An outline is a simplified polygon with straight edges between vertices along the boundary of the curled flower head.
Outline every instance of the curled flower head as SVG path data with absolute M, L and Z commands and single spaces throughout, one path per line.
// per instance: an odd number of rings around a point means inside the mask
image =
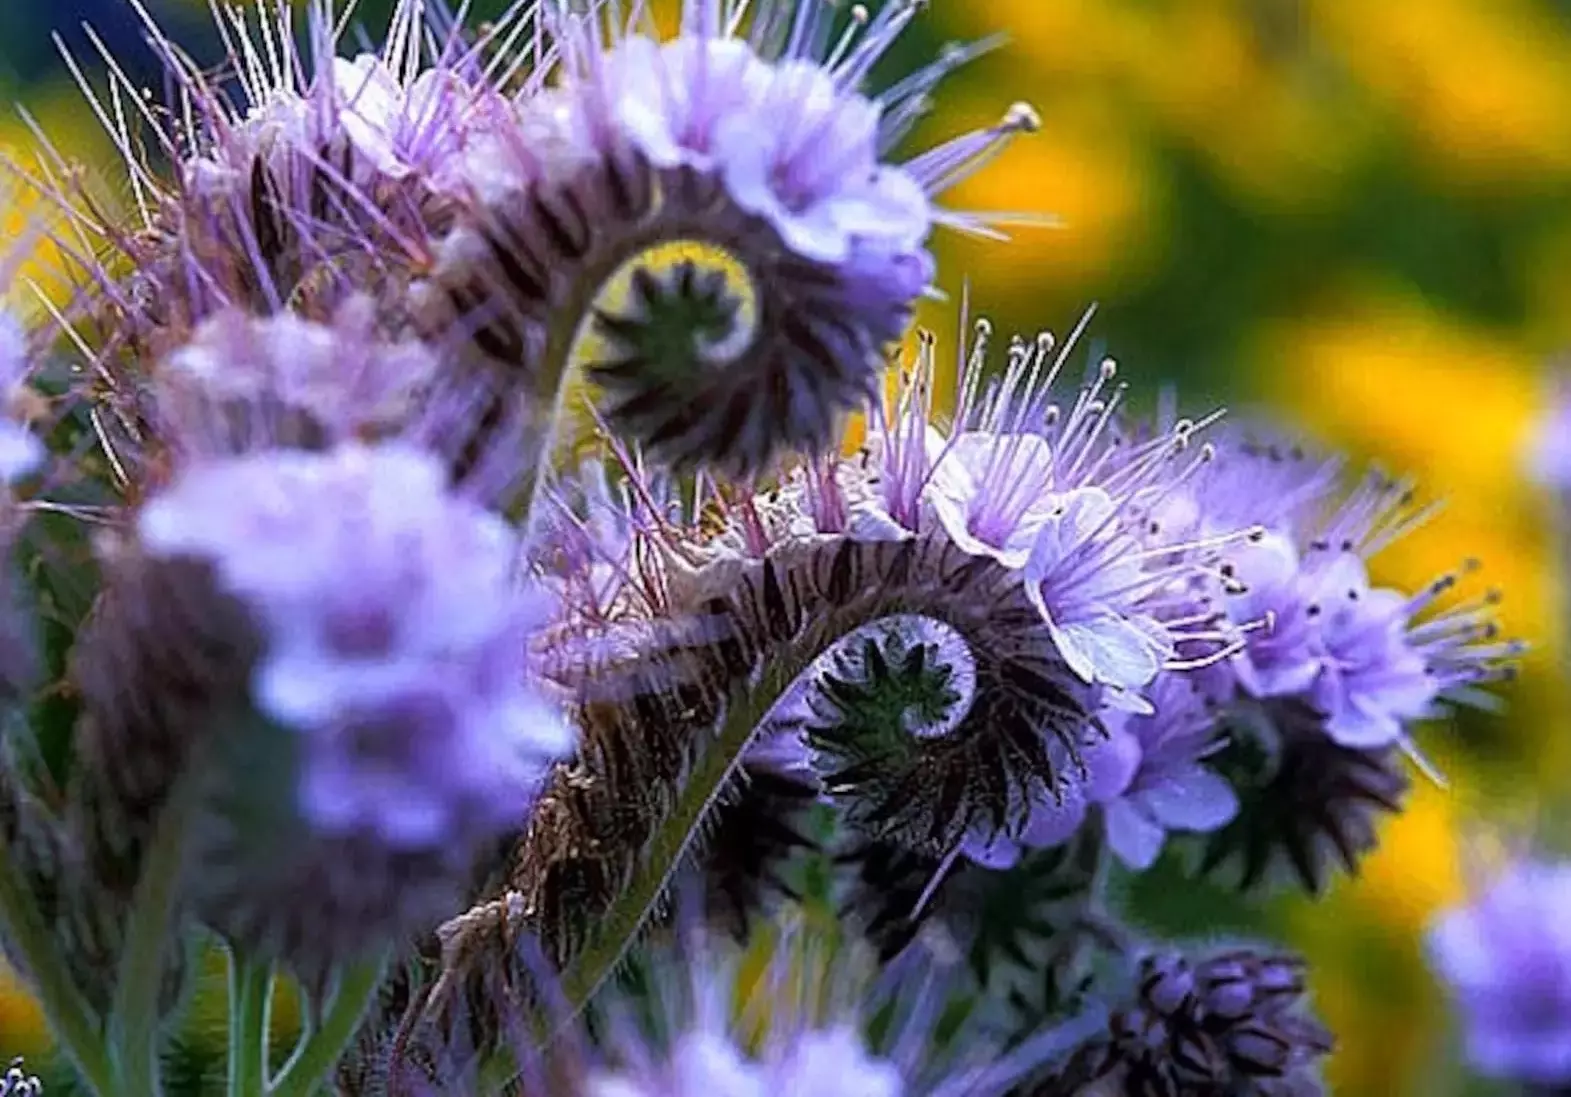
M 218 776 L 197 905 L 214 925 L 311 971 L 397 935 L 428 927 L 448 912 L 476 852 L 500 833 L 521 826 L 550 765 L 572 749 L 573 738 L 554 702 L 530 682 L 531 637 L 550 617 L 549 599 L 515 584 L 516 536 L 502 520 L 450 490 L 440 461 L 401 444 L 345 444 L 324 452 L 272 451 L 194 464 L 141 509 L 137 521 L 139 552 L 156 573 L 196 567 L 217 599 L 242 615 L 252 654 L 243 696 L 212 707 L 208 721 L 233 724 L 203 730 Z
M 1571 864 L 1526 860 L 1511 866 L 1468 904 L 1441 913 L 1427 934 L 1430 961 L 1461 1011 L 1468 1060 L 1477 1071 L 1492 1077 L 1551 1087 L 1571 1082 Z
M 1181 714 L 1165 755 L 1156 758 L 1137 799 L 1120 801 L 1140 764 L 1142 745 L 1122 729 L 1130 711 L 1150 712 L 1151 702 L 1141 695 L 1155 683 L 1222 660 L 1239 647 L 1216 598 L 1232 586 L 1221 570 L 1226 551 L 1258 541 L 1261 531 L 1246 525 L 1224 532 L 1174 527 L 1171 538 L 1151 530 L 1152 516 L 1186 490 L 1212 454 L 1193 442 L 1197 423 L 1154 433 L 1125 421 L 1114 363 L 1104 359 L 1067 406 L 1054 401 L 1052 387 L 1075 340 L 1061 346 L 1050 336 L 1013 341 L 1002 377 L 984 381 L 991 327 L 982 321 L 960 381 L 960 406 L 951 429 L 939 425 L 930 394 L 937 360 L 928 339 L 859 455 L 814 463 L 741 511 L 732 543 L 745 553 L 776 543 L 826 537 L 871 542 L 939 538 L 963 554 L 970 570 L 1016 585 L 1031 613 L 1008 622 L 1036 630 L 1062 676 L 1075 680 L 1087 720 L 1077 734 L 1044 739 L 1038 747 L 1053 778 L 1035 787 L 996 785 L 999 802 L 976 818 L 963 847 L 971 859 L 1002 867 L 1016 862 L 1021 848 L 1057 844 L 1077 830 L 1091 804 L 1118 802 L 1116 813 L 1132 857 L 1154 856 L 1146 807 L 1161 800 L 1175 826 L 1210 830 L 1228 805 L 1201 771 L 1183 770 L 1184 786 L 1205 784 L 1209 807 L 1187 816 L 1155 789 L 1167 785 L 1155 770 L 1200 747 L 1188 735 L 1194 723 Z M 1003 614 L 970 640 L 983 647 L 1002 640 Z
M 606 423 L 667 463 L 754 474 L 785 450 L 819 451 L 832 444 L 840 419 L 875 390 L 889 344 L 901 335 L 934 270 L 926 241 L 937 224 L 980 229 L 982 219 L 938 210 L 932 200 L 1035 118 L 1022 108 L 994 127 L 897 164 L 889 156 L 939 79 L 976 50 L 957 49 L 877 96 L 864 89 L 868 72 L 908 26 L 918 6 L 892 3 L 836 41 L 833 6 L 812 1 L 754 4 L 747 20 L 723 18 L 719 0 L 686 0 L 679 36 L 663 44 L 593 16 L 561 16 L 555 25 L 563 60 L 561 81 L 521 107 L 519 126 L 475 158 L 474 204 L 446 242 L 426 295 L 432 323 L 466 317 L 481 355 L 537 397 L 549 399 L 576 369 L 600 392 L 599 409 Z

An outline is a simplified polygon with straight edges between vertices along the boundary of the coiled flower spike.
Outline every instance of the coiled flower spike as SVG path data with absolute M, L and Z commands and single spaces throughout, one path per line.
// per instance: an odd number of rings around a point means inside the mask
M 482 358 L 536 401 L 579 416 L 578 396 L 588 385 L 609 427 L 669 464 L 735 474 L 757 473 L 785 450 L 821 451 L 834 441 L 840 418 L 875 391 L 888 345 L 900 337 L 934 272 L 926 241 L 938 225 L 983 232 L 987 218 L 938 210 L 933 200 L 1036 119 L 1019 107 L 995 127 L 957 139 L 900 164 L 888 155 L 923 110 L 927 93 L 945 74 L 990 44 L 956 49 L 878 95 L 862 90 L 869 70 L 914 19 L 919 5 L 896 0 L 872 14 L 857 4 L 843 27 L 835 5 L 815 0 L 767 0 L 749 5 L 685 0 L 679 37 L 662 44 L 617 23 L 618 15 L 558 15 L 553 25 L 562 58 L 562 79 L 522 106 L 518 129 L 494 135 L 473 160 L 471 207 L 446 241 L 426 292 L 430 322 L 468 324 Z

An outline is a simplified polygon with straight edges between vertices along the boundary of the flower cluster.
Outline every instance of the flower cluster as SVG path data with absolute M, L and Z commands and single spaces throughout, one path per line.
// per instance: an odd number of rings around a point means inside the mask
M 1571 864 L 1526 860 L 1509 867 L 1469 904 L 1440 914 L 1427 936 L 1431 962 L 1461 1010 L 1468 1058 L 1474 1068 L 1487 1076 L 1548 1087 L 1571 1085 L 1571 875 Z
M 996 235 L 1001 217 L 944 209 L 943 195 L 1038 120 L 1018 103 L 996 124 L 910 155 L 901 149 L 945 76 L 997 43 L 955 44 L 909 75 L 886 77 L 921 3 L 684 0 L 676 34 L 661 38 L 638 6 L 519 3 L 474 32 L 442 5 L 398 0 L 384 44 L 346 53 L 330 0 L 314 0 L 301 35 L 285 2 L 222 23 L 228 88 L 149 24 L 175 99 L 157 110 L 116 69 L 102 114 L 126 159 L 136 214 L 119 224 L 89 195 L 55 191 L 73 234 L 94 241 L 80 294 L 47 331 L 0 318 L 0 473 L 42 520 L 26 573 L 49 612 L 49 694 L 14 698 L 0 760 L 0 822 L 28 839 L 0 846 L 0 939 L 39 992 L 63 1049 L 92 1093 L 157 1097 L 190 949 L 216 936 L 231 965 L 227 1074 L 232 1095 L 340 1093 L 499 1091 L 614 1097 L 1067 1094 L 1313 1094 L 1332 1037 L 1307 1015 L 1302 964 L 1252 947 L 1181 957 L 1132 933 L 1109 880 L 1200 844 L 1205 871 L 1238 856 L 1249 884 L 1283 859 L 1318 888 L 1328 847 L 1351 869 L 1403 792 L 1417 724 L 1481 699 L 1518 653 L 1495 637 L 1491 600 L 1453 602 L 1454 575 L 1409 593 L 1371 579 L 1370 557 L 1421 519 L 1405 485 L 1375 476 L 1349 489 L 1339 467 L 1198 420 L 1131 415 L 1118 362 L 1098 355 L 1072 385 L 1081 333 L 996 341 L 985 319 L 965 349 L 953 414 L 938 406 L 939 349 L 924 333 L 913 362 L 893 352 L 934 282 L 937 229 Z M 677 892 L 690 887 L 735 945 L 662 958 Z M 297 981 L 311 1022 L 291 1056 L 274 1055 L 268 1003 L 282 977 Z M 860 449 L 843 446 L 844 420 L 860 411 L 870 426 Z M 782 933 L 777 900 L 826 937 Z M 59 406 L 47 439 L 23 423 Z

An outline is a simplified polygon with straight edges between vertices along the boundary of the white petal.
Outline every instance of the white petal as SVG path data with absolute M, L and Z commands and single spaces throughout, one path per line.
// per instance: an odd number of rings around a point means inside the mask
M 1086 620 L 1050 626 L 1050 632 L 1066 661 L 1077 674 L 1088 682 L 1103 682 L 1129 689 L 1136 689 L 1149 683 L 1160 669 L 1160 662 L 1144 632 L 1117 614 L 1106 612 Z

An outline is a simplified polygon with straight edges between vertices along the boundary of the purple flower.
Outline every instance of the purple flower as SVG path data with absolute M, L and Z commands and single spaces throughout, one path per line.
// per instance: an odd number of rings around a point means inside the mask
M 45 450 L 40 440 L 24 426 L 16 422 L 8 414 L 0 417 L 0 481 L 14 481 L 35 471 L 43 460 Z M 10 402 L 24 381 L 28 366 L 28 358 L 25 333 L 20 323 L 0 307 L 0 401 Z
M 1435 920 L 1427 939 L 1430 962 L 1451 993 L 1462 1014 L 1468 1060 L 1484 1075 L 1547 1086 L 1571 1084 L 1571 864 L 1525 861 L 1512 866 L 1470 904 L 1444 913 Z
M 1327 715 L 1326 732 L 1343 746 L 1371 748 L 1392 744 L 1402 737 L 1404 724 L 1427 716 L 1441 688 L 1420 651 L 1408 640 L 1409 601 L 1395 590 L 1370 588 L 1362 561 L 1352 553 L 1342 553 L 1322 565 L 1310 578 L 1311 595 L 1305 613 L 1314 613 L 1318 621 L 1318 671 L 1309 694 L 1315 706 Z
M 719 0 L 685 0 L 677 37 L 657 42 L 608 17 L 557 18 L 562 80 L 517 102 L 517 123 L 488 139 L 484 154 L 465 157 L 468 202 L 420 296 L 431 322 L 465 330 L 496 367 L 548 399 L 566 373 L 569 344 L 579 345 L 606 424 L 666 465 L 756 476 L 786 451 L 822 452 L 833 446 L 842 418 L 876 390 L 890 344 L 902 337 L 934 271 L 928 240 L 939 225 L 982 232 L 987 217 L 938 210 L 935 200 L 1015 135 L 1037 124 L 1027 109 L 901 164 L 888 155 L 941 77 L 979 50 L 957 50 L 874 97 L 863 84 L 916 15 L 916 7 L 888 5 L 844 34 L 832 29 L 834 10 L 819 4 L 772 5 L 745 21 L 727 17 Z M 589 342 L 563 341 L 558 328 L 590 320 Z
M 432 927 L 457 911 L 475 863 L 500 835 L 523 825 L 550 772 L 575 746 L 576 732 L 534 671 L 536 639 L 551 620 L 555 602 L 518 577 L 518 535 L 503 519 L 449 488 L 443 463 L 406 443 L 344 444 L 323 452 L 279 450 L 194 463 L 142 508 L 137 523 L 143 556 L 188 586 L 196 577 L 223 596 L 227 617 L 244 616 L 246 635 L 213 638 L 246 655 L 248 696 L 221 698 L 204 712 L 197 737 L 211 744 L 211 788 L 195 835 L 193 908 L 209 927 L 314 981 L 348 958 Z
M 396 444 L 370 449 L 350 444 L 326 454 L 280 452 L 195 466 L 144 509 L 138 522 L 144 546 L 152 553 L 211 559 L 224 588 L 248 606 L 260 625 L 267 650 L 252 679 L 255 701 L 265 715 L 304 738 L 297 806 L 314 829 L 326 834 L 370 833 L 399 848 L 429 848 L 463 833 L 515 825 L 550 763 L 572 749 L 573 736 L 554 706 L 529 685 L 524 669 L 529 636 L 549 618 L 549 602 L 514 585 L 515 535 L 501 519 L 448 492 L 440 463 Z
M 1546 395 L 1546 408 L 1531 438 L 1525 464 L 1530 476 L 1540 485 L 1561 492 L 1571 489 L 1571 376 L 1562 371 L 1555 376 Z
M 1237 624 L 1270 622 L 1252 637 L 1231 663 L 1239 684 L 1253 697 L 1271 697 L 1302 693 L 1312 685 L 1320 669 L 1314 649 L 1315 622 L 1300 591 L 1301 573 L 1298 549 L 1287 536 L 1273 532 L 1254 545 L 1239 546 L 1228 557 L 1229 578 L 1236 582 L 1235 594 L 1226 601 L 1231 619 Z
M 1157 619 L 1139 609 L 1141 596 L 1151 591 L 1152 579 L 1144 573 L 1137 541 L 1119 528 L 1116 504 L 1104 490 L 1087 486 L 1067 493 L 1039 530 L 1024 569 L 1032 599 L 1042 613 L 1065 660 L 1083 679 L 1134 692 L 1150 682 L 1173 653 L 1173 639 Z
M 1370 750 L 1406 742 L 1410 725 L 1440 712 L 1442 702 L 1479 702 L 1479 686 L 1506 676 L 1521 646 L 1496 641 L 1489 599 L 1434 612 L 1434 605 L 1456 585 L 1458 575 L 1445 575 L 1415 595 L 1371 584 L 1367 560 L 1426 517 L 1427 509 L 1413 506 L 1411 486 L 1373 472 L 1349 491 L 1337 461 L 1314 459 L 1297 448 L 1246 443 L 1227 437 L 1218 445 L 1217 458 L 1190 487 L 1186 504 L 1168 506 L 1164 517 L 1203 536 L 1240 513 L 1259 513 L 1268 532 L 1259 542 L 1231 547 L 1215 581 L 1215 598 L 1236 630 L 1236 655 L 1227 663 L 1233 683 L 1211 681 L 1211 690 L 1225 701 L 1231 685 L 1257 699 L 1300 699 L 1322 715 L 1325 733 L 1342 746 Z
M 439 355 L 417 340 L 388 341 L 379 336 L 373 300 L 359 294 L 342 302 L 329 324 L 316 323 L 289 312 L 255 318 L 233 308 L 213 315 L 196 329 L 190 341 L 167 358 L 155 377 L 156 414 L 163 436 L 187 456 L 218 456 L 283 446 L 314 448 L 329 443 L 396 432 L 412 426 L 438 372 Z
M 1228 823 L 1238 812 L 1238 798 L 1231 785 L 1201 762 L 1221 744 L 1216 732 L 1216 714 L 1186 677 L 1168 672 L 1159 677 L 1149 693 L 1154 711 L 1146 715 L 1108 714 L 1112 737 L 1131 741 L 1138 761 L 1128 780 L 1114 795 L 1099 798 L 1109 847 L 1130 867 L 1144 870 L 1156 861 L 1168 831 L 1210 832 Z

